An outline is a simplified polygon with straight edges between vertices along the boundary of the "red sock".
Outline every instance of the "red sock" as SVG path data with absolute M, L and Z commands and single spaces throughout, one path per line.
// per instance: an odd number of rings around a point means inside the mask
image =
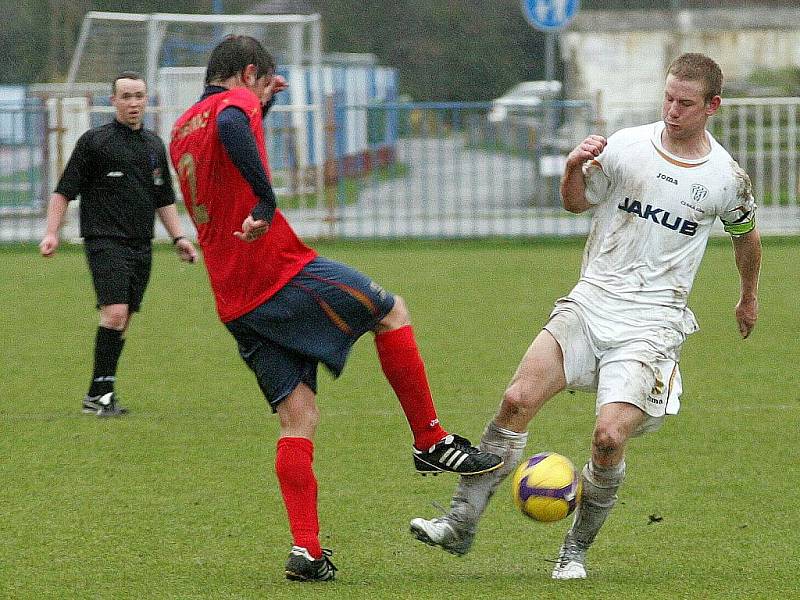
M 415 447 L 419 449 L 427 449 L 448 434 L 440 425 L 433 402 L 423 361 L 420 355 L 411 325 L 407 325 L 395 330 L 387 331 L 376 336 L 375 341 L 380 362 L 385 375 L 398 398 L 413 433 Z
M 322 551 L 319 540 L 319 526 L 317 508 L 317 482 L 312 468 L 314 447 L 311 440 L 298 437 L 283 437 L 278 440 L 275 464 L 275 468 L 287 513 L 294 545 L 306 548 L 313 558 L 318 559 L 322 557 Z

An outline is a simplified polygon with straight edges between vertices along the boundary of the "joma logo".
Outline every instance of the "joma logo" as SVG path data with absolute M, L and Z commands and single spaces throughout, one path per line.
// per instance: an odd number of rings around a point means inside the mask
M 678 180 L 672 177 L 667 175 L 660 172 L 657 174 L 657 178 L 673 184 L 677 186 L 678 184 Z

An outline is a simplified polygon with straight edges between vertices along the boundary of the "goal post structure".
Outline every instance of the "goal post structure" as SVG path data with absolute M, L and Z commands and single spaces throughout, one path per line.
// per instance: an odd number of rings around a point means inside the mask
M 156 115 L 156 130 L 167 142 L 172 122 L 201 95 L 208 56 L 217 43 L 230 34 L 249 35 L 259 40 L 274 57 L 279 71 L 289 81 L 289 89 L 272 110 L 285 128 L 290 127 L 297 135 L 298 142 L 292 156 L 293 164 L 321 198 L 323 191 L 324 132 L 324 105 L 321 71 L 321 19 L 319 14 L 302 15 L 190 14 L 153 13 L 147 14 L 91 11 L 85 15 L 65 86 L 67 90 L 84 88 L 87 83 L 106 83 L 109 90 L 112 79 L 121 71 L 130 70 L 142 73 L 152 99 L 148 110 Z
M 280 64 L 295 66 L 319 66 L 321 59 L 320 15 L 237 15 L 156 13 L 148 14 L 91 11 L 85 15 L 76 49 L 71 62 L 67 79 L 68 86 L 81 82 L 93 82 L 109 80 L 121 70 L 134 70 L 142 72 L 149 86 L 154 87 L 160 67 L 204 67 L 210 50 L 227 34 L 248 34 L 260 40 Z

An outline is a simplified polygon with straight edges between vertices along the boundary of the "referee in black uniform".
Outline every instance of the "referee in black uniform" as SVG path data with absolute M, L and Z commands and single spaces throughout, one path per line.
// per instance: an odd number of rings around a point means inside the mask
M 80 195 L 80 229 L 100 311 L 100 323 L 96 335 L 92 381 L 83 402 L 83 412 L 100 416 L 120 416 L 128 411 L 118 403 L 114 388 L 118 361 L 124 345 L 124 335 L 132 313 L 138 311 L 150 274 L 152 257 L 151 248 L 156 213 L 171 237 L 181 260 L 193 263 L 197 256 L 194 246 L 184 235 L 175 206 L 175 198 L 164 144 L 156 134 L 142 127 L 147 98 L 146 85 L 139 73 L 125 71 L 113 80 L 111 101 L 116 110 L 115 119 L 107 124 L 87 131 L 80 137 L 57 186 L 49 201 L 45 236 L 40 244 L 41 255 L 52 257 L 59 244 L 59 232 L 69 202 Z

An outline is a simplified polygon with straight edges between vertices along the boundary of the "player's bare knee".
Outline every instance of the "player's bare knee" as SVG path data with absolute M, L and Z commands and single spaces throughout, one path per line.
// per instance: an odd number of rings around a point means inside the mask
M 615 458 L 623 449 L 625 440 L 618 427 L 602 424 L 598 424 L 595 429 L 593 436 L 593 454 L 599 459 L 601 464 L 608 464 L 613 463 Z
M 303 434 L 312 437 L 315 432 L 320 420 L 320 416 L 319 411 L 316 405 L 308 405 L 302 410 L 293 409 L 283 411 L 279 408 L 278 413 L 280 417 L 280 424 L 282 432 L 288 432 L 294 434 Z
M 406 304 L 402 297 L 396 295 L 394 305 L 387 315 L 379 322 L 376 332 L 393 330 L 410 324 L 410 314 Z
M 502 399 L 501 412 L 514 417 L 520 417 L 524 418 L 528 421 L 534 416 L 536 408 L 535 398 L 531 395 L 525 392 L 521 385 L 511 384 L 505 391 Z
M 284 435 L 306 437 L 312 439 L 320 419 L 320 415 L 314 392 L 304 384 L 300 384 L 283 400 L 277 406 L 277 412 L 280 420 L 281 434 Z
M 123 305 L 116 305 L 114 306 L 107 306 L 102 308 L 101 313 L 100 323 L 103 327 L 120 331 L 126 330 L 129 314 L 127 307 Z
M 320 414 L 318 409 L 315 405 L 313 408 L 308 410 L 305 414 L 301 415 L 302 422 L 303 428 L 311 433 L 314 433 L 320 421 Z

